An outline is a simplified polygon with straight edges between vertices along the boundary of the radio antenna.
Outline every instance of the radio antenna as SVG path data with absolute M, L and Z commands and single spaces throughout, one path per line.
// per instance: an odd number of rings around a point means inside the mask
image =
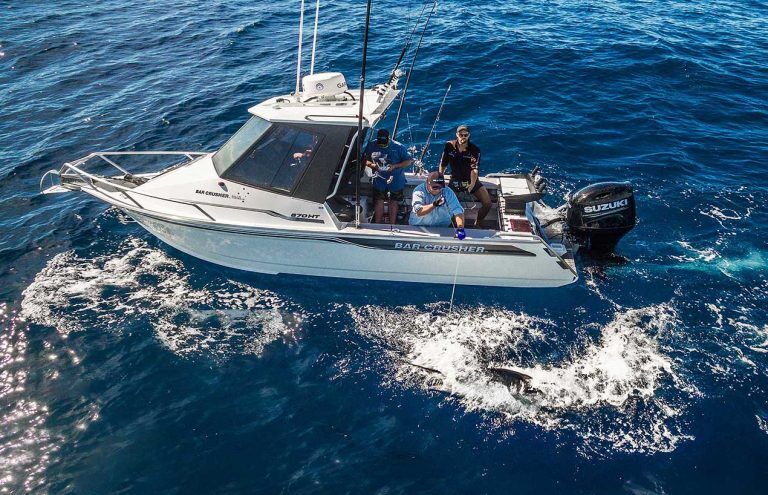
M 320 5 L 320 0 L 317 0 L 316 3 L 313 41 L 311 56 L 310 75 L 314 74 L 315 58 L 317 42 L 318 30 L 318 24 Z
M 295 94 L 298 102 L 299 99 L 300 85 L 301 74 L 302 54 L 303 29 L 304 19 L 304 11 L 305 1 L 301 0 L 300 9 L 301 9 L 300 18 L 299 32 L 298 51 L 297 63 L 296 82 Z

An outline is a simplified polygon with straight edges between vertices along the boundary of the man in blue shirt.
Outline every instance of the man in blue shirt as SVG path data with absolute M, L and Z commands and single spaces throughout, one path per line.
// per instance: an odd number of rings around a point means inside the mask
M 437 172 L 431 172 L 426 181 L 414 189 L 412 200 L 412 211 L 410 217 L 410 225 L 447 227 L 453 224 L 456 229 L 456 237 L 462 241 L 466 235 L 464 228 L 464 211 L 455 193 L 449 188 L 445 188 L 445 178 Z
M 384 212 L 384 200 L 388 201 L 388 209 L 390 224 L 396 224 L 399 202 L 403 200 L 403 191 L 406 185 L 405 168 L 412 163 L 412 159 L 406 148 L 400 143 L 390 139 L 389 132 L 385 129 L 380 129 L 377 134 L 377 139 L 373 142 L 369 142 L 365 149 L 365 165 L 372 169 L 374 173 L 372 186 L 374 191 L 374 223 L 382 223 Z

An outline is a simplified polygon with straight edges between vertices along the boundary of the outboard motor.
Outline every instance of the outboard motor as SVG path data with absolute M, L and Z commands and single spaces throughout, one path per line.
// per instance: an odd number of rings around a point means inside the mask
M 619 240 L 636 225 L 636 206 L 632 186 L 625 182 L 603 182 L 590 185 L 576 192 L 569 197 L 566 219 L 570 232 L 581 245 L 581 249 L 596 254 L 606 254 L 612 252 Z

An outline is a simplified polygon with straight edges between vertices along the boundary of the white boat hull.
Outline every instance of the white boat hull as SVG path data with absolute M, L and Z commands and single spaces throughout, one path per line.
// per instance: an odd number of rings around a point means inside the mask
M 285 230 L 212 225 L 201 222 L 180 221 L 145 214 L 129 209 L 128 214 L 148 231 L 169 245 L 192 256 L 227 267 L 268 274 L 289 274 L 344 278 L 440 284 L 456 284 L 507 287 L 557 287 L 572 283 L 578 278 L 575 272 L 545 248 L 545 244 L 534 240 L 515 242 L 509 240 L 490 242 L 486 239 L 460 241 L 440 239 L 405 239 L 396 232 L 373 236 L 356 233 L 353 229 L 345 229 L 339 232 L 311 233 Z

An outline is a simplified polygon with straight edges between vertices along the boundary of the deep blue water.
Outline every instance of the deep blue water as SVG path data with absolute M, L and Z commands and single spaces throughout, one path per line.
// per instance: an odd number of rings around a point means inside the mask
M 457 289 L 457 309 L 447 314 L 450 287 L 384 284 L 250 274 L 202 263 L 160 243 L 123 215 L 81 195 L 42 197 L 37 184 L 43 172 L 95 150 L 215 149 L 247 119 L 246 107 L 294 87 L 298 1 L 140 1 L 0 2 L 0 490 L 12 493 L 764 493 L 768 477 L 768 249 L 765 238 L 768 192 L 768 6 L 765 1 L 536 1 L 442 2 L 425 40 L 410 91 L 405 144 L 423 143 L 448 81 L 454 85 L 438 129 L 438 145 L 457 123 L 468 122 L 484 154 L 483 173 L 524 170 L 540 165 L 551 182 L 551 205 L 579 186 L 605 179 L 630 180 L 637 190 L 640 225 L 618 246 L 625 263 L 582 260 L 583 278 L 572 286 L 550 290 Z M 353 87 L 358 79 L 364 2 L 330 2 L 322 8 L 318 68 L 343 71 Z M 368 80 L 381 82 L 391 69 L 419 3 L 375 1 Z M 542 393 L 531 397 L 515 396 L 484 372 L 490 362 L 528 369 Z M 407 364 L 412 359 L 444 371 L 440 381 Z

